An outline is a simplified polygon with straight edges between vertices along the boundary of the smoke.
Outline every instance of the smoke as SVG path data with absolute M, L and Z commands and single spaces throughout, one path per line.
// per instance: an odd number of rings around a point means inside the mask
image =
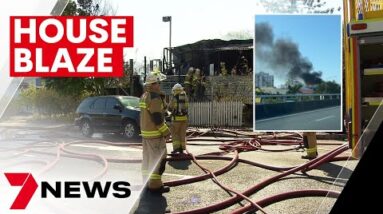
M 290 79 L 300 79 L 304 81 L 306 85 L 318 84 L 324 81 L 321 79 L 322 72 L 313 70 L 313 66 L 311 62 L 308 58 L 303 57 L 299 49 L 298 44 L 288 39 L 282 38 L 278 38 L 274 43 L 274 34 L 272 28 L 269 23 L 264 22 L 256 24 L 256 32 L 255 36 L 256 44 L 256 53 L 257 57 L 267 63 L 269 67 L 275 71 L 282 72 Z
M 311 85 L 318 84 L 323 82 L 322 77 L 321 79 L 322 72 L 318 71 L 320 72 L 303 73 L 302 72 L 301 77 L 305 82 L 306 84 Z
M 272 45 L 274 38 L 273 30 L 272 30 L 271 26 L 267 23 L 266 23 L 263 22 L 256 25 L 256 44 L 263 45 L 268 45 L 268 46 Z

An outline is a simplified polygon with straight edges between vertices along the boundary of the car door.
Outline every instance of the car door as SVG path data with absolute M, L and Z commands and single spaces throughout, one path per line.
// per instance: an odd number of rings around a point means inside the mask
M 106 102 L 106 98 L 97 98 L 94 102 L 91 107 L 91 114 L 90 114 L 92 122 L 92 126 L 97 129 L 104 129 L 105 123 L 104 115 Z
M 123 106 L 120 103 L 116 98 L 110 97 L 112 98 L 107 98 L 105 112 L 105 124 L 107 129 L 113 131 L 120 131 L 122 122 L 122 118 L 121 115 L 123 110 Z M 119 108 L 121 109 L 116 109 L 115 107 L 116 105 L 121 107 Z

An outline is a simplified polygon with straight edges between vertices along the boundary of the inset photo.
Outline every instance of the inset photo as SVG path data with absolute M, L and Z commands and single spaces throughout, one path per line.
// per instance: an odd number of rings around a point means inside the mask
M 342 131 L 342 64 L 341 15 L 255 15 L 254 78 L 254 131 L 296 131 L 337 132 Z

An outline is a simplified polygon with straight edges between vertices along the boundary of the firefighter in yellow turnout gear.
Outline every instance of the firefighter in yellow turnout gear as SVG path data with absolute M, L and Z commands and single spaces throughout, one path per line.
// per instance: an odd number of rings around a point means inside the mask
M 177 83 L 172 89 L 172 95 L 173 95 L 168 108 L 172 114 L 171 119 L 172 117 L 172 132 L 173 150 L 172 154 L 181 154 L 186 148 L 186 132 L 188 124 L 188 99 L 186 94 L 181 85 Z
M 195 72 L 193 67 L 190 67 L 185 77 L 184 85 L 185 87 L 185 91 L 186 93 L 189 97 L 192 96 L 193 92 L 192 85 L 194 72 Z
M 307 155 L 301 157 L 301 158 L 306 159 L 313 159 L 317 157 L 318 155 L 317 148 L 317 144 L 316 133 L 314 132 L 304 132 L 303 134 L 303 138 L 304 146 L 306 149 Z
M 170 131 L 164 120 L 165 103 L 164 103 L 162 95 L 164 94 L 160 90 L 160 82 L 167 77 L 159 72 L 151 72 L 148 76 L 145 82 L 145 93 L 141 96 L 139 105 L 141 110 L 140 115 L 140 123 L 142 140 L 143 150 L 142 172 L 145 179 L 149 177 L 147 188 L 152 192 L 160 193 L 169 192 L 169 187 L 163 185 L 161 177 L 165 169 L 166 162 L 165 159 L 167 154 L 166 147 L 166 141 L 170 135 Z

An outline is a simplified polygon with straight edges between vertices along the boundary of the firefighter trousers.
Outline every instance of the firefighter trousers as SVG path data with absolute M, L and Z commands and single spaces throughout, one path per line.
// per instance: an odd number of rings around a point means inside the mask
M 144 182 L 149 176 L 147 187 L 150 189 L 157 189 L 162 187 L 163 185 L 161 177 L 164 171 L 165 171 L 166 161 L 165 161 L 167 153 L 166 147 L 166 143 L 164 138 L 158 138 L 152 139 L 142 138 L 143 154 L 142 171 Z
M 316 157 L 318 155 L 317 150 L 317 144 L 316 133 L 314 132 L 306 132 L 304 133 L 303 134 L 303 139 L 305 148 L 306 148 L 308 158 L 309 157 Z
M 187 120 L 185 121 L 174 121 L 173 120 L 171 129 L 172 135 L 172 137 L 173 151 L 178 149 L 182 149 L 185 150 L 186 148 L 186 132 L 188 124 Z

